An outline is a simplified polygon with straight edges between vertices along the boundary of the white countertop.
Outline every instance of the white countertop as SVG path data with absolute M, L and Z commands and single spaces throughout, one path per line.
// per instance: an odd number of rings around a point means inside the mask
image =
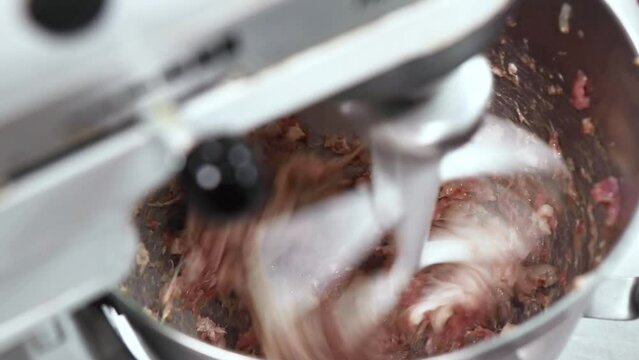
M 639 359 L 639 320 L 629 321 L 610 321 L 583 319 L 578 325 L 574 334 L 559 360 L 632 360 Z M 614 276 L 627 277 L 639 277 L 639 237 L 629 248 L 625 257 L 614 272 Z M 629 233 L 637 233 L 630 230 Z

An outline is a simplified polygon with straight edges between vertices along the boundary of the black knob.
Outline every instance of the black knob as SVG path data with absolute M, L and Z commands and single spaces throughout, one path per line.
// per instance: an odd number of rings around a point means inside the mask
M 262 194 L 262 184 L 259 169 L 252 151 L 243 141 L 231 138 L 221 138 L 203 142 L 191 151 L 187 159 L 186 165 L 182 173 L 182 179 L 190 206 L 207 216 L 225 219 L 245 214 L 258 204 Z
M 35 22 L 49 31 L 61 34 L 74 32 L 85 28 L 98 18 L 105 5 L 106 0 L 29 0 L 28 7 L 29 13 Z

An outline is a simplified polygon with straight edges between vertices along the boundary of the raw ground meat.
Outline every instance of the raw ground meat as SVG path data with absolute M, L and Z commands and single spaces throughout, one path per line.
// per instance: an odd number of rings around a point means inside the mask
M 350 153 L 352 150 L 350 142 L 345 136 L 332 135 L 325 138 L 323 146 L 336 154 L 344 155 Z
M 561 158 L 562 156 L 562 151 L 559 140 L 559 135 L 557 131 L 553 129 L 550 133 L 549 143 L 550 147 L 554 150 L 555 156 Z
M 446 229 L 464 216 L 482 223 L 477 209 L 494 214 L 517 229 L 517 238 L 525 240 L 525 246 L 506 252 L 499 263 L 477 266 L 454 264 L 438 265 L 421 270 L 406 289 L 397 308 L 367 340 L 349 350 L 331 348 L 324 358 L 390 359 L 403 360 L 446 353 L 487 339 L 541 311 L 562 294 L 561 274 L 550 264 L 549 236 L 556 229 L 561 208 L 546 191 L 547 186 L 528 175 L 514 178 L 460 181 L 446 184 L 441 188 L 433 228 Z M 191 214 L 187 216 L 185 229 L 171 237 L 175 242 L 167 244 L 170 251 L 181 257 L 181 272 L 164 288 L 162 304 L 173 306 L 173 300 L 180 299 L 179 305 L 198 314 L 205 305 L 213 301 L 226 301 L 232 305 L 235 316 L 251 318 L 252 297 L 247 287 L 246 259 L 256 230 L 262 221 L 292 211 L 303 205 L 320 200 L 370 180 L 370 159 L 358 140 L 344 137 L 327 137 L 321 145 L 331 153 L 322 155 L 308 144 L 307 130 L 292 117 L 265 127 L 250 135 L 250 139 L 272 176 L 271 197 L 259 214 L 230 223 L 215 224 Z M 234 341 L 225 338 L 226 332 L 209 318 L 199 317 L 197 327 L 200 338 L 216 345 L 225 344 L 243 353 L 261 355 L 264 336 L 253 318 Z M 354 273 L 350 281 L 355 281 L 392 266 L 394 250 L 390 233 Z M 433 294 L 443 294 L 444 287 L 453 295 L 435 307 Z M 331 304 L 329 295 L 314 315 L 321 321 L 323 306 Z M 614 197 L 601 196 L 601 204 L 614 204 Z M 598 195 L 608 188 L 604 182 L 597 190 Z M 299 358 L 278 354 L 285 359 Z M 555 151 L 560 152 L 558 140 Z M 338 294 L 341 285 L 334 290 Z
M 225 347 L 226 343 L 225 339 L 226 331 L 213 322 L 214 321 L 210 319 L 205 317 L 198 317 L 196 324 L 196 330 L 201 340 L 202 340 L 217 346 Z
M 580 111 L 584 110 L 589 108 L 591 104 L 591 99 L 589 95 L 590 89 L 589 79 L 583 71 L 579 70 L 577 74 L 573 84 L 571 102 L 574 108 Z
M 594 135 L 595 131 L 595 127 L 593 123 L 591 118 L 585 118 L 583 119 L 582 120 L 582 133 L 585 135 Z
M 594 201 L 599 204 L 604 206 L 606 209 L 606 213 L 605 226 L 613 226 L 617 223 L 619 216 L 621 204 L 619 190 L 619 183 L 616 177 L 609 177 L 594 185 L 591 191 L 591 195 Z

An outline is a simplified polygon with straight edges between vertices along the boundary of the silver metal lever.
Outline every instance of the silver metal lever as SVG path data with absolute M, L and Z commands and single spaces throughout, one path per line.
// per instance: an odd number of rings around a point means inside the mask
M 602 284 L 598 286 L 593 295 L 592 301 L 584 316 L 587 318 L 606 320 L 634 320 L 639 318 L 639 279 L 627 277 L 629 278 L 612 278 L 604 280 Z

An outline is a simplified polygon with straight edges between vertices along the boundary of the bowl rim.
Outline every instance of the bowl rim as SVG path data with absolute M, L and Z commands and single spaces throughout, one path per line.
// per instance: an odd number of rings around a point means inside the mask
M 508 332 L 448 354 L 427 358 L 436 360 L 472 359 L 501 349 L 519 345 L 538 337 L 540 331 L 563 320 L 562 315 L 570 313 L 571 309 L 585 300 L 606 277 L 623 257 L 639 230 L 639 211 L 636 211 L 614 247 L 601 264 L 591 271 L 580 276 L 576 279 L 572 290 L 544 312 L 535 316 Z M 134 301 L 128 298 L 119 290 L 114 290 L 106 300 L 118 310 L 128 316 L 133 316 L 138 322 L 143 322 L 145 327 L 176 343 L 197 353 L 212 359 L 235 360 L 259 360 L 259 358 L 240 354 L 236 352 L 209 344 L 183 333 L 152 318 L 143 312 L 141 307 Z M 627 45 L 639 56 L 639 11 L 634 0 L 600 0 L 606 5 L 628 41 Z

